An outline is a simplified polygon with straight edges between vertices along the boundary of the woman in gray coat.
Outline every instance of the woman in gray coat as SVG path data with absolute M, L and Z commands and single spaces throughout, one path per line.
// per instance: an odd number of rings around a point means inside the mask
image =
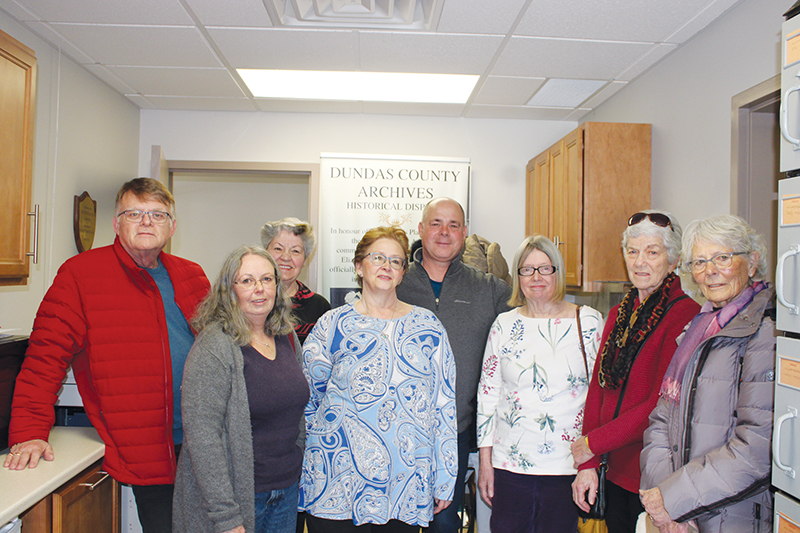
M 652 521 L 662 532 L 689 531 L 690 525 L 702 532 L 737 532 L 771 531 L 772 499 L 769 489 L 775 343 L 774 288 L 764 281 L 766 249 L 762 239 L 744 220 L 732 215 L 716 215 L 690 224 L 683 236 L 684 267 L 691 272 L 707 301 L 682 338 L 662 384 L 659 401 L 650 418 L 650 425 L 644 436 L 644 449 L 640 455 L 642 502 Z
M 309 389 L 300 365 L 301 349 L 293 328 L 290 301 L 283 291 L 277 264 L 267 251 L 259 247 L 240 247 L 227 258 L 211 291 L 199 308 L 193 325 L 200 332 L 186 362 L 182 386 L 184 442 L 179 461 L 173 503 L 173 532 L 294 533 L 297 515 L 298 483 L 302 465 L 304 428 L 303 411 L 309 397 Z

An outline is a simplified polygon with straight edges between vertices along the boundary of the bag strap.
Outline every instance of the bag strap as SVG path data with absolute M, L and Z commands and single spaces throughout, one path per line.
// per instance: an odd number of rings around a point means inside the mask
M 578 333 L 580 342 L 581 350 L 586 371 L 587 381 L 587 387 L 591 377 L 589 374 L 588 363 L 583 338 L 581 322 L 580 315 L 582 306 L 577 306 L 576 311 L 576 316 Z

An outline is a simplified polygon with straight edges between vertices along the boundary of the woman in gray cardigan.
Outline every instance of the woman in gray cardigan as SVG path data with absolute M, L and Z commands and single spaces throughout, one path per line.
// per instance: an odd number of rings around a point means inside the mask
M 766 264 L 766 248 L 762 240 L 744 220 L 732 215 L 714 215 L 708 219 L 692 222 L 683 235 L 684 266 L 691 272 L 707 301 L 684 334 L 663 381 L 658 404 L 650 416 L 650 425 L 644 436 L 644 449 L 640 455 L 642 504 L 661 533 L 686 532 L 692 524 L 702 533 L 722 533 L 767 532 L 771 530 L 772 500 L 769 486 L 775 352 L 774 289 L 763 280 Z
M 245 532 L 294 533 L 297 513 L 299 477 L 302 463 L 303 411 L 310 394 L 300 365 L 301 349 L 293 329 L 290 301 L 283 291 L 278 266 L 265 249 L 258 247 L 240 247 L 228 257 L 211 291 L 200 307 L 193 323 L 199 334 L 186 362 L 182 387 L 184 442 L 179 461 L 173 503 L 173 532 Z

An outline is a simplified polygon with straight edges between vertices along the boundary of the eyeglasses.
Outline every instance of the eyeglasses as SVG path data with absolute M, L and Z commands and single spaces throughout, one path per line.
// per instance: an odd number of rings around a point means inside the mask
M 741 255 L 745 255 L 749 252 L 735 252 L 733 253 L 720 253 L 707 260 L 705 259 L 697 259 L 689 262 L 689 265 L 694 273 L 702 273 L 706 268 L 709 261 L 719 268 L 728 268 L 732 265 L 734 256 Z
M 148 215 L 153 224 L 163 224 L 168 222 L 172 217 L 168 212 L 161 211 L 125 210 L 118 214 L 117 217 L 124 216 L 128 222 L 137 223 L 141 221 L 145 215 Z
M 650 213 L 638 212 L 630 217 L 628 221 L 628 226 L 637 225 L 645 219 L 649 219 L 654 224 L 661 227 L 669 227 L 673 232 L 674 229 L 668 216 L 661 213 Z
M 538 267 L 534 267 L 526 266 L 518 268 L 518 274 L 521 276 L 532 276 L 536 272 L 543 276 L 548 276 L 553 274 L 557 271 L 557 267 L 553 265 L 542 265 Z
M 256 284 L 259 284 L 263 287 L 268 287 L 274 284 L 277 278 L 268 275 L 258 279 L 247 277 L 243 279 L 233 282 L 246 290 L 253 290 L 256 288 Z
M 401 257 L 389 257 L 379 252 L 372 252 L 367 254 L 370 258 L 372 264 L 379 267 L 383 265 L 388 261 L 391 267 L 395 270 L 400 270 L 404 268 L 406 264 L 406 259 Z

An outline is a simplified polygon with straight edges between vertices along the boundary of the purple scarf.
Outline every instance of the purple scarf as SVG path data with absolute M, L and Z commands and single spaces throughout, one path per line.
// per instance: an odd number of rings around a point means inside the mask
M 687 367 L 693 354 L 702 342 L 720 331 L 744 308 L 751 303 L 754 296 L 767 287 L 766 282 L 760 281 L 744 289 L 737 297 L 722 308 L 714 309 L 712 304 L 709 300 L 703 305 L 699 314 L 694 318 L 679 345 L 671 361 L 663 380 L 659 395 L 674 404 L 678 404 L 681 393 L 681 384 Z

